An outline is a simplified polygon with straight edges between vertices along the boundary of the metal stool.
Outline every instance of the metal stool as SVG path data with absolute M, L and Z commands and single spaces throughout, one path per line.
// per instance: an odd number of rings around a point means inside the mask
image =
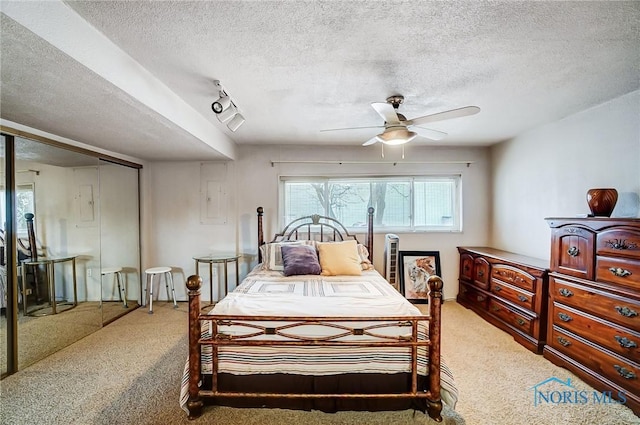
M 117 284 L 119 297 L 120 301 L 123 302 L 123 307 L 126 308 L 128 307 L 126 295 L 127 291 L 126 290 L 126 284 L 122 279 L 121 272 L 123 267 L 112 267 L 106 268 L 101 269 L 101 276 L 105 276 L 110 274 L 114 274 L 115 283 Z
M 149 314 L 153 313 L 152 307 L 153 299 L 153 277 L 156 275 L 164 275 L 165 282 L 165 286 L 167 291 L 167 296 L 169 299 L 169 284 L 171 287 L 171 292 L 172 292 L 174 308 L 178 307 L 177 305 L 174 286 L 170 267 L 163 266 L 161 267 L 156 267 L 150 268 L 145 270 L 146 278 L 145 300 L 146 302 L 147 297 L 146 293 L 148 292 L 149 308 Z

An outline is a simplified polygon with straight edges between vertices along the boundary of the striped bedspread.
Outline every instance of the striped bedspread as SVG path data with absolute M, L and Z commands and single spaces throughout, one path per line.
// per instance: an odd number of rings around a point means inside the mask
M 366 317 L 421 316 L 421 312 L 400 294 L 376 271 L 363 271 L 363 276 L 298 276 L 284 277 L 281 272 L 260 270 L 256 267 L 237 288 L 215 306 L 210 313 L 239 316 L 284 316 L 327 317 L 338 316 L 363 317 L 362 322 L 342 323 L 351 327 L 365 327 L 373 322 L 367 321 Z M 218 367 L 219 372 L 241 375 L 279 373 L 310 375 L 331 375 L 345 373 L 395 373 L 410 372 L 411 355 L 409 348 L 399 347 L 305 346 L 228 346 L 219 348 Z M 441 359 L 441 385 L 443 402 L 453 409 L 457 401 L 457 391 L 451 372 Z M 335 334 L 336 330 L 328 327 L 308 325 L 292 331 L 310 337 L 322 337 Z M 411 334 L 411 327 L 390 326 L 376 330 L 376 334 L 393 335 Z M 210 347 L 203 347 L 201 373 L 208 374 L 212 373 Z M 418 351 L 418 374 L 425 375 L 428 368 L 426 349 L 422 346 Z M 250 328 L 239 326 L 220 326 L 219 332 L 234 335 L 250 334 Z M 188 398 L 188 364 L 182 382 L 180 405 L 184 407 Z M 428 332 L 425 322 L 420 322 L 417 336 L 426 340 Z M 211 334 L 209 327 L 210 322 L 204 321 L 202 328 L 202 338 L 209 338 Z M 264 327 L 276 327 L 290 322 L 284 321 L 259 322 Z M 342 340 L 365 340 L 370 337 L 351 335 Z M 274 335 L 255 337 L 277 339 Z

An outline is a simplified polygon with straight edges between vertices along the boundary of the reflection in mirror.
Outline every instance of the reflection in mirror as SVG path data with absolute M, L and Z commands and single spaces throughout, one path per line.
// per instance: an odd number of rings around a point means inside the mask
M 0 264 L 0 280 L 3 270 L 9 273 L 8 283 L 15 294 L 10 305 L 18 305 L 10 318 L 5 308 L 0 323 L 0 364 L 3 375 L 22 369 L 95 331 L 107 323 L 139 306 L 140 292 L 139 203 L 138 169 L 101 160 L 97 156 L 53 144 L 17 137 L 3 135 L 2 170 L 5 176 L 0 183 L 0 209 L 2 224 L 0 235 L 6 230 L 14 229 L 17 242 L 10 252 L 15 252 L 3 268 Z M 15 205 L 12 197 L 5 202 L 6 187 L 15 187 Z M 5 140 L 15 140 L 13 151 L 7 150 Z M 6 227 L 11 212 L 15 218 L 13 227 Z M 3 288 L 0 284 L 0 300 L 4 300 L 2 292 Z M 14 162 L 7 158 L 13 153 Z
M 0 185 L 4 188 L 0 194 L 0 339 L 0 375 L 5 376 L 8 370 L 7 365 L 7 360 L 9 357 L 9 343 L 7 329 L 7 304 L 8 300 L 7 295 L 7 265 L 5 253 L 5 229 L 6 217 L 5 194 L 4 187 L 5 183 L 6 163 L 5 147 L 6 145 L 5 135 L 0 135 L 2 140 L 0 166 L 0 176 L 1 174 Z
M 94 278 L 91 273 L 91 267 L 100 268 L 100 238 L 98 172 L 99 160 L 95 157 L 22 138 L 15 138 L 15 180 L 18 189 L 32 187 L 33 205 L 16 205 L 18 248 L 18 370 L 23 368 L 51 354 L 100 328 L 102 324 L 100 297 L 100 277 Z
M 103 323 L 107 323 L 121 316 L 130 310 L 137 307 L 141 292 L 140 283 L 139 218 L 138 173 L 137 169 L 102 161 L 99 168 L 100 176 L 101 253 L 102 303 Z

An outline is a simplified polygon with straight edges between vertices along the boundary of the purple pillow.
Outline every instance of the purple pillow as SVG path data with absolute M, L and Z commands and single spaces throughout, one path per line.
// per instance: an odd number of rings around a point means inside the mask
M 306 245 L 283 245 L 281 248 L 285 276 L 300 275 L 320 275 L 321 269 L 315 247 Z

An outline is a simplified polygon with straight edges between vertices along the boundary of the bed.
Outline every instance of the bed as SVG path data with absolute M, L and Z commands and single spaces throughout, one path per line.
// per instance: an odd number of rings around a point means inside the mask
M 457 392 L 453 378 L 440 356 L 440 320 L 443 282 L 437 275 L 429 278 L 430 297 L 429 314 L 424 315 L 393 288 L 373 267 L 370 260 L 373 249 L 373 208 L 368 208 L 366 244 L 361 244 L 339 221 L 315 214 L 292 221 L 267 244 L 263 234 L 263 209 L 258 207 L 258 264 L 237 287 L 205 314 L 201 313 L 200 300 L 201 277 L 193 275 L 187 279 L 189 302 L 189 354 L 182 382 L 180 404 L 191 419 L 200 417 L 205 403 L 239 407 L 273 407 L 331 412 L 342 410 L 391 410 L 418 409 L 440 422 L 443 401 L 453 409 L 457 400 Z

